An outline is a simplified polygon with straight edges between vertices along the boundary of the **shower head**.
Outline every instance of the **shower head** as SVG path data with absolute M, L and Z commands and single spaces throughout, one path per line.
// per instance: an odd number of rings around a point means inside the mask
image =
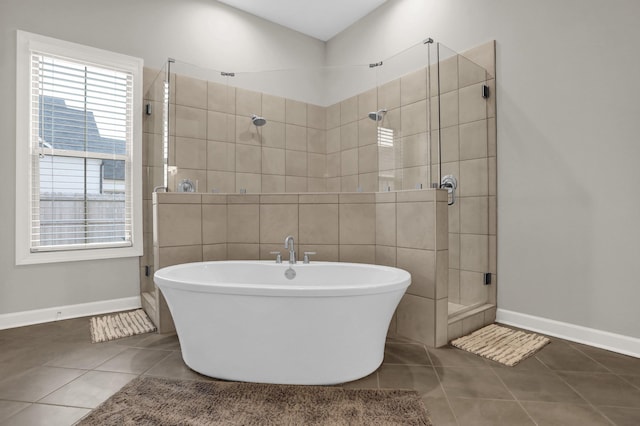
M 266 119 L 263 118 L 254 114 L 251 117 L 252 122 L 255 126 L 259 127 L 265 125 L 266 123 Z
M 381 109 L 379 110 L 374 112 L 370 112 L 368 115 L 369 118 L 374 121 L 381 121 L 386 113 L 387 111 L 387 109 Z

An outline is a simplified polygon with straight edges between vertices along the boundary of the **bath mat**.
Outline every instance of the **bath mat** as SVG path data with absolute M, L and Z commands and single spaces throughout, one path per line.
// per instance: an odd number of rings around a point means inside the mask
M 431 425 L 420 397 L 415 391 L 347 389 L 337 387 L 281 385 L 212 381 L 174 380 L 142 376 L 128 384 L 81 420 L 78 424 L 83 426 L 134 425 L 352 425 Z
M 116 313 L 98 317 L 92 317 L 90 320 L 90 326 L 92 343 L 97 343 L 150 332 L 157 330 L 155 326 L 151 321 L 142 308 L 134 311 Z
M 492 324 L 476 331 L 466 336 L 451 341 L 451 345 L 463 350 L 476 354 L 508 366 L 513 366 L 530 356 L 550 342 L 549 338 L 533 333 L 529 333 Z

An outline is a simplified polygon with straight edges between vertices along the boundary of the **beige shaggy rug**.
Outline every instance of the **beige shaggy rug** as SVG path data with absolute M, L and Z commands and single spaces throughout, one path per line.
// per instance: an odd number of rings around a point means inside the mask
M 281 385 L 212 381 L 181 381 L 141 376 L 129 383 L 78 423 L 83 426 L 136 425 L 368 425 L 431 425 L 420 397 L 415 391 L 397 390 L 375 390 L 345 389 L 338 387 Z
M 451 341 L 451 345 L 461 349 L 484 357 L 508 366 L 513 366 L 532 355 L 551 341 L 548 338 L 534 333 L 530 333 L 499 326 L 495 324 L 491 324 L 468 335 Z
M 142 308 L 134 311 L 116 313 L 97 317 L 90 318 L 90 327 L 92 343 L 97 343 L 154 331 L 157 329 Z

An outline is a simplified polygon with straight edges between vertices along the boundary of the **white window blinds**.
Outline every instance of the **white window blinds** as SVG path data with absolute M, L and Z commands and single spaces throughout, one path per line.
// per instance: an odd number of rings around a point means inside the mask
M 30 142 L 31 148 L 31 228 L 30 252 L 119 247 L 132 245 L 132 189 L 133 93 L 133 76 L 131 72 L 97 65 L 31 50 Z

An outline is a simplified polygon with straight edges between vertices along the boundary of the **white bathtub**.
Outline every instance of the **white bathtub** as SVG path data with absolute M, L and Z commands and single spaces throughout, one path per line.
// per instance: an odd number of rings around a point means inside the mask
M 400 269 L 376 265 L 324 262 L 301 263 L 295 264 L 255 261 L 222 261 L 183 264 L 162 268 L 155 273 L 154 280 L 165 296 L 175 324 L 184 360 L 189 367 L 204 375 L 228 380 L 288 384 L 336 384 L 361 378 L 376 370 L 382 361 L 387 330 L 394 311 L 411 280 L 410 273 Z M 285 272 L 291 265 L 296 274 L 294 279 L 285 278 Z

